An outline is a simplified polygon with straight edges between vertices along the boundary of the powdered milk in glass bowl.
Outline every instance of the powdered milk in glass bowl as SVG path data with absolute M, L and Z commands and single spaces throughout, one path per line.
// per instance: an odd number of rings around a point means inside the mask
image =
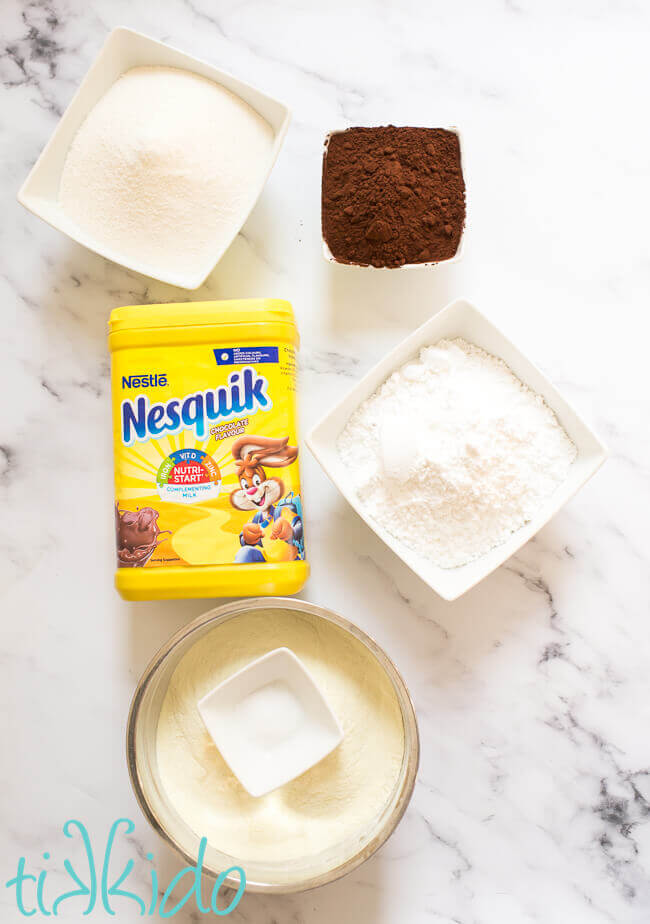
M 191 863 L 196 862 L 202 836 L 208 841 L 203 870 L 214 877 L 236 865 L 245 870 L 247 891 L 290 893 L 323 885 L 345 875 L 366 860 L 391 836 L 412 796 L 419 760 L 419 741 L 415 712 L 404 682 L 386 652 L 356 626 L 328 610 L 297 599 L 258 598 L 231 603 L 207 613 L 180 630 L 156 654 L 142 676 L 133 699 L 127 727 L 127 757 L 132 786 L 142 810 L 154 829 Z M 215 683 L 251 659 L 286 644 L 307 667 L 337 717 L 344 736 L 336 749 L 305 773 L 268 794 L 255 799 L 240 785 L 210 738 L 195 703 Z M 236 874 L 226 884 L 240 886 Z

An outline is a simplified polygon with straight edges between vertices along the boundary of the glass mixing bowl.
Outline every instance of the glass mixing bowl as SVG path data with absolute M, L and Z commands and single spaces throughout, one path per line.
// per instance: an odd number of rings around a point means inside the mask
M 127 763 L 134 793 L 145 816 L 156 832 L 161 836 L 191 864 L 196 863 L 200 838 L 184 821 L 168 798 L 160 779 L 157 763 L 156 736 L 159 715 L 170 679 L 176 667 L 189 648 L 219 623 L 252 611 L 290 610 L 328 621 L 355 638 L 371 652 L 387 675 L 394 689 L 402 715 L 404 730 L 404 751 L 398 780 L 383 809 L 370 825 L 346 840 L 325 851 L 286 863 L 250 861 L 226 854 L 209 844 L 205 854 L 203 871 L 214 878 L 230 867 L 238 865 L 245 869 L 247 891 L 286 893 L 301 891 L 328 883 L 350 872 L 374 854 L 393 832 L 405 811 L 413 792 L 419 761 L 419 736 L 414 708 L 404 681 L 387 654 L 367 635 L 353 624 L 331 611 L 300 600 L 284 598 L 258 598 L 238 601 L 209 611 L 178 631 L 161 647 L 144 672 L 134 694 L 127 725 Z M 224 882 L 236 889 L 240 884 L 234 876 Z

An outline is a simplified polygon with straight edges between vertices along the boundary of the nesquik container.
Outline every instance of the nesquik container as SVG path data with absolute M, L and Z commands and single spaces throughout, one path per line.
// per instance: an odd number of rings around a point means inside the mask
M 108 328 L 111 363 L 115 473 L 116 587 L 124 598 L 132 600 L 219 596 L 283 595 L 299 592 L 310 573 L 305 557 L 296 406 L 295 353 L 299 341 L 291 304 L 282 300 L 250 299 L 246 300 L 123 307 L 113 310 Z

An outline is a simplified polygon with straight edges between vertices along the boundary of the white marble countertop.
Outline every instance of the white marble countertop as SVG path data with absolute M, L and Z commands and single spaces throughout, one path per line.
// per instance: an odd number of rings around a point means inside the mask
M 5 0 L 0 11 L 1 159 L 0 327 L 2 392 L 0 445 L 2 624 L 0 639 L 1 781 L 0 872 L 3 886 L 23 854 L 34 869 L 50 869 L 47 889 L 62 890 L 63 821 L 78 817 L 100 842 L 114 818 L 135 819 L 136 879 L 148 877 L 144 852 L 153 851 L 163 879 L 183 865 L 150 831 L 131 794 L 124 759 L 124 729 L 131 693 L 148 658 L 173 630 L 212 605 L 204 601 L 128 605 L 113 590 L 112 460 L 106 321 L 110 309 L 121 304 L 172 300 L 185 294 L 118 268 L 69 241 L 17 206 L 15 194 L 111 27 L 129 25 L 214 62 L 286 101 L 295 114 L 284 149 L 254 214 L 204 287 L 188 297 L 279 295 L 293 300 L 302 334 L 302 419 L 306 427 L 403 335 L 459 294 L 469 296 L 543 368 L 611 447 L 611 458 L 593 480 L 524 550 L 455 604 L 443 603 L 383 546 L 337 494 L 308 453 L 303 454 L 309 552 L 314 572 L 304 598 L 334 608 L 370 632 L 388 649 L 410 685 L 421 725 L 422 761 L 414 798 L 395 835 L 373 859 L 338 884 L 284 899 L 248 894 L 230 920 L 247 924 L 377 924 L 646 923 L 650 918 L 650 662 L 648 547 L 648 200 L 650 195 L 647 46 L 650 12 L 641 2 L 544 4 L 523 0 L 457 4 L 404 0 L 247 2 L 243 0 Z M 320 159 L 323 136 L 332 127 L 390 121 L 405 124 L 457 124 L 464 131 L 470 211 L 465 257 L 457 266 L 405 274 L 368 273 L 325 264 L 319 248 Z M 21 920 L 10 891 L 0 887 L 1 921 Z M 64 920 L 82 920 L 80 907 L 69 903 Z M 137 920 L 130 903 L 117 920 Z M 197 921 L 187 906 L 175 920 Z

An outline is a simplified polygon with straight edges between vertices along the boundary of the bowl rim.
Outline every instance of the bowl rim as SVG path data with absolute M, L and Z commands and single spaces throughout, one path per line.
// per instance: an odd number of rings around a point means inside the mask
M 465 187 L 465 218 L 457 250 L 452 256 L 443 260 L 404 264 L 394 267 L 384 266 L 376 267 L 371 264 L 351 263 L 339 260 L 333 255 L 325 238 L 321 222 L 321 236 L 322 254 L 327 263 L 360 270 L 374 270 L 379 271 L 394 270 L 416 270 L 427 269 L 454 264 L 460 261 L 464 255 L 466 234 L 468 226 L 469 201 L 466 162 L 466 151 L 464 137 L 458 125 L 420 125 L 415 127 L 422 128 L 441 129 L 455 134 L 458 138 L 461 172 Z M 323 164 L 331 137 L 336 134 L 342 134 L 348 129 L 362 126 L 349 126 L 344 128 L 333 129 L 327 132 L 323 144 Z M 385 122 L 377 125 L 363 126 L 364 128 L 385 127 Z
M 149 824 L 160 837 L 191 865 L 197 860 L 181 847 L 150 805 L 139 777 L 135 739 L 137 723 L 146 692 L 158 670 L 178 644 L 187 639 L 210 623 L 215 624 L 252 609 L 290 609 L 325 619 L 352 635 L 368 648 L 388 674 L 393 685 L 401 693 L 400 709 L 404 725 L 405 743 L 409 735 L 412 743 L 410 754 L 405 751 L 403 759 L 406 768 L 399 792 L 390 814 L 379 831 L 356 853 L 326 872 L 304 879 L 278 884 L 246 879 L 246 891 L 273 894 L 288 894 L 307 891 L 335 881 L 352 871 L 376 853 L 392 834 L 405 813 L 413 794 L 420 760 L 420 738 L 416 712 L 408 687 L 392 659 L 378 642 L 361 628 L 332 610 L 297 598 L 279 597 L 255 597 L 234 601 L 211 609 L 180 628 L 157 650 L 142 673 L 131 700 L 126 727 L 126 758 L 130 784 L 139 806 Z M 204 860 L 203 873 L 214 879 L 221 874 L 222 870 L 213 869 Z M 237 889 L 240 883 L 235 876 L 227 876 L 222 885 Z
M 170 43 L 164 42 L 138 30 L 119 25 L 109 31 L 103 43 L 90 63 L 74 93 L 17 192 L 17 201 L 30 213 L 87 250 L 129 271 L 190 292 L 200 288 L 230 247 L 250 216 L 264 189 L 283 145 L 291 119 L 291 111 L 286 104 L 250 83 L 225 70 Z M 106 59 L 129 37 L 155 50 L 163 49 L 184 59 L 183 63 L 164 65 L 204 76 L 241 98 L 240 90 L 244 89 L 258 98 L 279 107 L 283 114 L 276 129 L 272 124 L 273 140 L 266 167 L 241 223 L 237 227 L 227 245 L 215 253 L 215 259 L 195 274 L 166 272 L 162 266 L 154 273 L 155 267 L 135 261 L 127 262 L 110 248 L 103 247 L 80 228 L 70 227 L 46 213 L 39 205 L 41 198 L 32 193 L 30 188 L 60 141 L 60 135 L 67 123 L 75 120 L 78 116 L 77 110 L 83 110 L 78 125 L 80 127 L 95 105 L 115 82 L 111 83 L 89 107 L 80 99 L 92 84 Z M 147 66 L 148 62 L 144 59 L 141 63 L 121 68 L 117 79 L 134 66 Z M 210 77 L 200 73 L 200 69 L 210 71 Z M 227 83 L 235 84 L 238 89 L 231 89 Z M 253 103 L 247 104 L 260 114 Z
M 312 454 L 332 483 L 357 514 L 389 549 L 399 558 L 428 586 L 446 601 L 453 602 L 495 571 L 517 552 L 545 526 L 586 483 L 604 463 L 608 455 L 607 447 L 564 395 L 526 354 L 468 299 L 461 296 L 445 306 L 404 337 L 371 367 L 321 418 L 307 433 L 305 441 Z M 513 370 L 514 360 L 503 360 L 517 377 L 537 394 L 541 394 L 541 386 L 554 397 L 543 400 L 560 420 L 559 409 L 570 413 L 593 445 L 591 451 L 565 426 L 566 431 L 577 447 L 577 455 L 573 465 L 588 455 L 592 462 L 579 481 L 571 478 L 559 485 L 537 514 L 495 549 L 499 551 L 492 566 L 480 573 L 468 575 L 468 581 L 451 590 L 446 580 L 425 574 L 422 558 L 403 545 L 372 519 L 359 502 L 351 483 L 340 478 L 331 465 L 332 452 L 323 448 L 332 441 L 321 434 L 330 427 L 340 434 L 351 414 L 401 366 L 426 346 L 443 337 L 462 336 L 471 341 L 472 336 L 437 332 L 450 319 L 465 314 L 489 331 L 525 367 L 526 373 Z M 484 345 L 479 335 L 475 344 L 500 358 L 500 353 Z M 563 485 L 572 487 L 565 497 L 557 496 Z M 474 565 L 486 556 L 482 557 L 461 567 Z M 536 377 L 540 385 L 533 384 Z M 458 570 L 438 568 L 442 571 Z M 345 408 L 353 400 L 352 407 Z

